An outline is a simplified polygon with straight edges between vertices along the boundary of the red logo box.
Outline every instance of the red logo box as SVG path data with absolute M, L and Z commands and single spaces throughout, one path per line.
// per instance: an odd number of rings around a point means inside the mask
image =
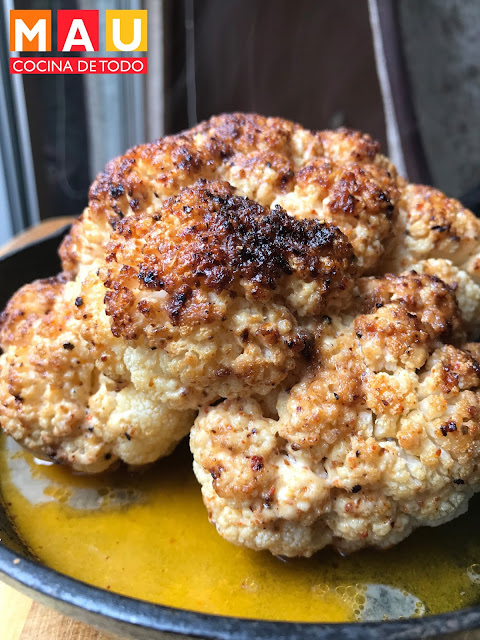
M 57 10 L 57 51 L 74 52 L 99 51 L 99 10 Z

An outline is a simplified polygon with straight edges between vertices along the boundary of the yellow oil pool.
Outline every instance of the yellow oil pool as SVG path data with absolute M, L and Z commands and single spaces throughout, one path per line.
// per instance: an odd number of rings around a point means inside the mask
M 328 548 L 307 560 L 282 560 L 271 555 L 235 547 L 220 538 L 208 520 L 191 467 L 191 457 L 185 443 L 169 458 L 143 474 L 130 474 L 124 471 L 95 478 L 73 475 L 59 467 L 40 464 L 11 441 L 1 438 L 0 443 L 0 488 L 11 518 L 26 543 L 37 557 L 47 565 L 76 578 L 109 590 L 158 603 L 210 613 L 269 619 L 304 621 L 346 621 L 389 618 L 447 611 L 480 602 L 480 500 L 472 501 L 469 513 L 444 527 L 420 530 L 393 550 L 361 552 L 345 558 Z

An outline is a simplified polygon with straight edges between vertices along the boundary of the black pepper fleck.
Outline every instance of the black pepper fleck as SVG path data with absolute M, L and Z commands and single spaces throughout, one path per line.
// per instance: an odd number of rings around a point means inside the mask
M 110 191 L 110 195 L 114 198 L 118 198 L 124 194 L 124 190 L 123 186 L 119 185 L 112 187 Z
M 445 424 L 440 427 L 440 431 L 445 438 L 449 433 L 457 431 L 457 427 L 455 422 L 453 421 L 449 421 L 449 422 Z

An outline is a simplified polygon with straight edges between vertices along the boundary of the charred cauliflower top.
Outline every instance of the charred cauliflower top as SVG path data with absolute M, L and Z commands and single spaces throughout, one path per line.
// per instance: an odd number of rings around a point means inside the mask
M 309 555 L 330 542 L 346 552 L 367 545 L 390 546 L 421 524 L 438 524 L 460 513 L 479 484 L 479 346 L 475 341 L 480 330 L 480 224 L 471 212 L 433 188 L 407 184 L 369 136 L 345 129 L 313 132 L 280 118 L 235 114 L 215 117 L 186 132 L 137 147 L 109 163 L 90 189 L 89 205 L 59 248 L 64 272 L 56 278 L 25 285 L 10 301 L 0 320 L 0 423 L 4 431 L 32 450 L 80 471 L 99 472 L 120 461 L 136 467 L 168 454 L 190 428 L 195 469 L 210 516 L 218 531 L 230 541 L 286 555 Z
M 182 188 L 196 183 L 199 179 L 228 181 L 239 196 L 246 196 L 265 207 L 279 204 L 298 217 L 319 215 L 324 222 L 332 222 L 342 230 L 353 245 L 360 267 L 372 269 L 383 254 L 383 243 L 391 234 L 399 196 L 396 169 L 380 152 L 379 145 L 370 136 L 346 129 L 312 132 L 282 118 L 268 118 L 252 114 L 230 114 L 215 117 L 186 132 L 133 148 L 121 157 L 110 162 L 91 187 L 88 207 L 65 241 L 60 251 L 65 271 L 76 272 L 80 263 L 92 263 L 101 258 L 113 226 L 124 217 L 137 213 L 156 213 L 159 202 L 179 193 Z M 290 198 L 283 205 L 283 198 L 290 194 Z

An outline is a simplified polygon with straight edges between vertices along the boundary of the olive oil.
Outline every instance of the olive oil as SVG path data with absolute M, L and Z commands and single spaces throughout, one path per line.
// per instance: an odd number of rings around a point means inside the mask
M 124 470 L 95 477 L 73 475 L 63 468 L 36 460 L 10 440 L 2 438 L 0 442 L 0 488 L 11 518 L 30 549 L 45 564 L 75 578 L 108 590 L 165 605 L 217 614 L 280 620 L 333 622 L 402 617 L 441 612 L 480 603 L 480 500 L 473 499 L 467 514 L 442 527 L 421 529 L 395 548 L 387 551 L 369 550 L 343 558 L 331 549 L 325 549 L 309 559 L 283 559 L 233 546 L 221 538 L 209 522 L 193 472 L 187 444 L 183 443 L 173 455 L 140 474 Z

